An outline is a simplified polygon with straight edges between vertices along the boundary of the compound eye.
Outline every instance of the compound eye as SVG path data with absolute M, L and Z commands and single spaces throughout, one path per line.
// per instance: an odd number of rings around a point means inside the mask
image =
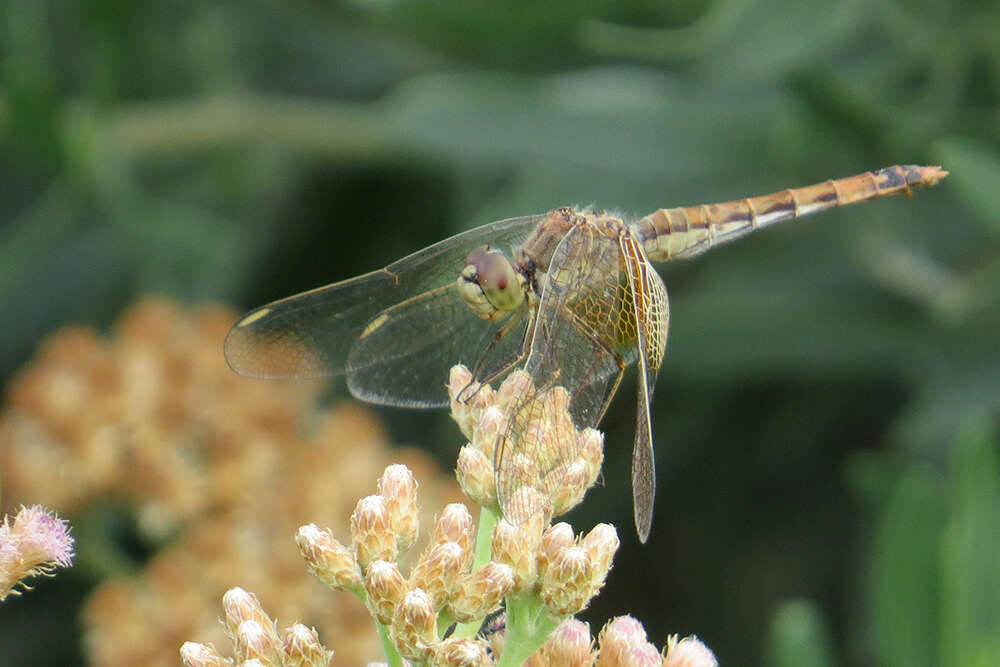
M 470 252 L 466 259 L 466 264 L 458 281 L 459 292 L 472 310 L 480 317 L 492 321 L 520 307 L 524 299 L 523 277 L 516 270 L 511 262 L 499 251 L 483 245 Z

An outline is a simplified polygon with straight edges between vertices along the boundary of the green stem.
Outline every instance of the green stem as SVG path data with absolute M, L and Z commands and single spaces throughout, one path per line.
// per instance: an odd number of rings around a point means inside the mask
M 522 665 L 530 656 L 542 646 L 561 621 L 563 619 L 552 616 L 538 597 L 533 595 L 520 597 L 507 597 L 504 650 L 496 667 L 514 667 Z
M 382 643 L 384 651 L 389 667 L 403 667 L 403 661 L 395 647 L 389 635 L 388 629 L 376 620 L 376 625 L 379 637 Z
M 499 512 L 495 506 L 481 506 L 480 517 L 476 540 L 473 567 L 473 571 L 483 566 L 491 557 L 491 544 L 493 530 L 499 519 Z M 474 621 L 466 623 L 459 624 L 454 632 L 454 636 L 462 638 L 476 636 L 482 622 Z

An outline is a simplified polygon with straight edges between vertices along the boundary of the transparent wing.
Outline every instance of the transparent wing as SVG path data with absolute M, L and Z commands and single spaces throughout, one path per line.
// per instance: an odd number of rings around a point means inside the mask
M 350 351 L 346 365 L 346 375 L 351 393 L 358 398 L 375 403 L 412 407 L 443 407 L 449 403 L 445 383 L 452 365 L 460 363 L 478 371 L 480 379 L 510 364 L 521 351 L 527 320 L 526 307 L 497 322 L 489 322 L 476 316 L 458 294 L 453 280 L 442 287 L 420 294 L 381 312 L 360 335 Z
M 519 524 L 540 508 L 532 495 L 520 491 L 531 486 L 548 499 L 561 486 L 566 470 L 580 453 L 575 430 L 596 425 L 619 383 L 625 362 L 615 348 L 623 333 L 619 331 L 620 311 L 625 303 L 621 281 L 620 252 L 617 240 L 603 236 L 588 225 L 579 225 L 570 230 L 556 248 L 543 289 L 525 369 L 533 379 L 535 390 L 527 393 L 508 415 L 508 420 L 496 448 L 496 470 L 498 497 L 505 518 Z
M 338 375 L 344 372 L 350 350 L 364 329 L 384 310 L 426 292 L 436 290 L 458 278 L 469 250 L 486 243 L 507 251 L 521 244 L 542 217 L 535 215 L 499 221 L 464 232 L 410 255 L 378 271 L 279 300 L 248 313 L 229 331 L 224 348 L 228 364 L 241 375 L 259 378 L 312 378 Z M 438 324 L 437 336 L 442 337 L 447 326 L 457 330 L 477 318 L 471 314 L 459 316 L 456 308 L 441 310 L 450 318 Z M 404 384 L 410 376 L 406 363 L 397 356 L 398 366 L 383 368 Z M 435 389 L 448 376 L 445 372 L 429 386 L 430 394 L 438 395 Z M 392 402 L 392 395 L 386 395 L 383 402 Z M 393 344 L 383 336 L 378 340 Z M 422 313 L 421 309 L 413 309 L 411 313 Z M 430 404 L 439 404 L 435 397 Z
M 621 248 L 633 308 L 630 314 L 634 317 L 638 363 L 637 410 L 637 422 L 632 461 L 632 481 L 635 524 L 640 541 L 645 543 L 650 534 L 655 495 L 655 469 L 650 408 L 657 374 L 662 362 L 666 344 L 669 319 L 669 305 L 666 289 L 661 279 L 645 257 L 638 244 L 630 237 L 622 237 Z

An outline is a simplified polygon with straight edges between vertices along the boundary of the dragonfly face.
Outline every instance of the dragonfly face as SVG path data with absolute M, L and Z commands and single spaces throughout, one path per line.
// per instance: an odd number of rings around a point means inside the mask
M 482 245 L 474 249 L 466 258 L 466 264 L 457 280 L 457 289 L 468 307 L 480 318 L 493 322 L 527 305 L 529 284 L 522 272 L 517 270 L 514 265 L 502 252 L 487 245 Z
M 231 368 L 244 375 L 263 378 L 315 378 L 344 374 L 353 395 L 370 402 L 409 407 L 444 407 L 448 400 L 443 384 L 453 364 L 472 366 L 475 380 L 490 382 L 520 368 L 533 388 L 507 417 L 497 441 L 494 465 L 499 503 L 506 517 L 518 523 L 526 518 L 517 500 L 528 487 L 549 498 L 579 455 L 582 441 L 568 432 L 597 426 L 619 384 L 626 364 L 636 361 L 639 367 L 637 425 L 632 464 L 635 523 L 642 542 L 649 534 L 655 488 L 650 403 L 667 338 L 668 310 L 666 289 L 650 262 L 691 256 L 780 221 L 930 185 L 948 174 L 939 168 L 906 165 L 759 197 L 718 204 L 662 209 L 629 224 L 602 212 L 560 208 L 545 214 L 499 221 L 452 237 L 369 274 L 273 302 L 245 315 L 228 334 L 224 351 Z M 566 437 L 533 437 L 541 422 L 565 422 Z

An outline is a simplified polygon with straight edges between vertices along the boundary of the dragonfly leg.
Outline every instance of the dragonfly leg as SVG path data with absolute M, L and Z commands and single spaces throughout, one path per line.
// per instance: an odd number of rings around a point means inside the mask
M 496 369 L 484 373 L 484 368 L 491 353 L 508 334 L 514 329 L 524 316 L 524 308 L 508 319 L 496 333 L 490 343 L 478 359 L 472 370 L 472 379 L 468 385 L 459 392 L 457 399 L 462 402 L 469 402 L 479 391 L 483 385 L 490 384 L 495 380 L 504 376 L 526 358 L 527 342 L 531 338 L 533 321 L 526 328 L 516 352 L 505 359 Z

